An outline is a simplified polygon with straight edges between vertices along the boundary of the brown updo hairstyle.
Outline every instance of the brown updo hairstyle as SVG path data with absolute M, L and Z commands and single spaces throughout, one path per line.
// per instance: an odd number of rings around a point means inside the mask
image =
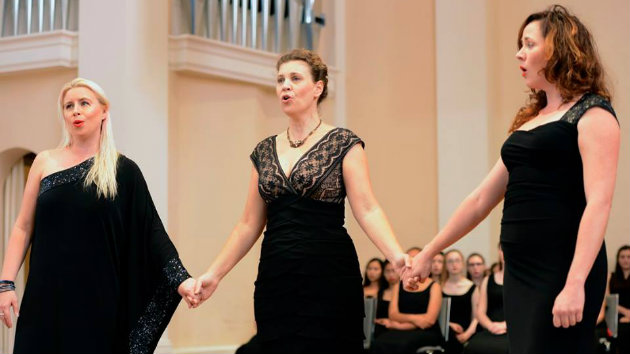
M 518 33 L 517 44 L 519 51 L 523 45 L 521 41 L 524 29 L 529 24 L 535 21 L 540 21 L 540 26 L 544 39 L 547 64 L 543 71 L 546 80 L 556 86 L 560 92 L 564 104 L 587 92 L 598 94 L 610 101 L 611 96 L 606 86 L 603 67 L 601 63 L 591 34 L 578 18 L 570 13 L 566 8 L 560 5 L 552 5 L 547 10 L 529 15 L 521 26 Z M 548 104 L 545 92 L 532 89 L 528 101 L 525 106 L 521 107 L 515 117 L 509 131 L 512 132 L 537 115 Z
M 307 63 L 311 69 L 311 73 L 313 80 L 313 82 L 322 81 L 323 85 L 323 89 L 322 92 L 318 98 L 318 106 L 326 97 L 328 92 L 327 85 L 328 84 L 327 67 L 319 55 L 312 51 L 304 49 L 295 49 L 281 56 L 278 61 L 276 66 L 276 70 L 279 70 L 280 66 L 285 63 L 298 60 Z

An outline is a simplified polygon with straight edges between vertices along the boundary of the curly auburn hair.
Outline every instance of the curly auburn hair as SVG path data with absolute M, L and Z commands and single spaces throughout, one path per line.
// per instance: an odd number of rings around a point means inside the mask
M 553 5 L 546 10 L 529 15 L 521 26 L 518 33 L 517 44 L 519 51 L 523 45 L 521 40 L 525 27 L 534 21 L 540 21 L 540 26 L 544 40 L 547 63 L 543 71 L 546 81 L 556 85 L 565 104 L 587 92 L 598 94 L 610 101 L 611 96 L 605 82 L 605 76 L 592 35 L 579 19 L 561 5 Z M 527 103 L 519 109 L 509 130 L 510 133 L 537 115 L 547 104 L 547 98 L 544 91 L 531 89 Z
M 304 49 L 295 49 L 281 56 L 277 62 L 276 69 L 277 71 L 282 64 L 292 61 L 302 61 L 309 65 L 313 82 L 322 81 L 323 83 L 323 89 L 317 101 L 318 105 L 325 99 L 328 93 L 327 83 L 328 85 L 328 76 L 327 67 L 319 55 L 312 51 Z

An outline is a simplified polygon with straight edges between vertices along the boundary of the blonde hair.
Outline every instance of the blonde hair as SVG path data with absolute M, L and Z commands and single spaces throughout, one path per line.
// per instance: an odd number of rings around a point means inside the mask
M 64 121 L 63 108 L 63 100 L 67 92 L 72 88 L 83 87 L 92 91 L 101 105 L 108 109 L 107 117 L 102 123 L 101 127 L 99 148 L 94 157 L 93 165 L 89 170 L 84 181 L 85 188 L 95 183 L 97 190 L 97 196 L 113 199 L 117 196 L 117 186 L 116 177 L 117 163 L 119 154 L 116 149 L 112 131 L 111 118 L 109 114 L 109 101 L 106 96 L 104 91 L 99 85 L 92 81 L 82 78 L 76 78 L 62 86 L 59 98 L 59 115 L 62 120 L 62 139 L 59 147 L 64 148 L 72 145 L 72 139 Z

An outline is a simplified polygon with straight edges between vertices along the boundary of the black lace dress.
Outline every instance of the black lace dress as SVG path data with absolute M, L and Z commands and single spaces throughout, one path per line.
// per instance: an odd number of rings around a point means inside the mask
M 177 291 L 179 284 L 190 276 L 179 260 L 177 251 L 168 236 L 156 211 L 141 171 L 133 161 L 121 155 L 118 159 L 117 179 L 118 195 L 112 200 L 97 197 L 95 186 L 83 187 L 85 175 L 94 162 L 91 158 L 75 166 L 44 177 L 41 181 L 36 206 L 30 261 L 30 268 L 17 326 L 14 353 L 153 353 L 159 339 L 181 299 Z
M 594 352 L 593 334 L 597 316 L 603 300 L 606 283 L 607 266 L 605 244 L 599 246 L 598 254 L 585 283 L 585 299 L 582 322 L 567 329 L 553 327 L 552 310 L 555 299 L 564 286 L 575 251 L 579 226 L 586 204 L 582 161 L 578 144 L 578 122 L 585 112 L 592 107 L 600 107 L 615 115 L 610 103 L 600 96 L 588 93 L 580 98 L 565 114 L 560 120 L 545 124 L 528 131 L 515 131 L 506 140 L 500 153 L 509 173 L 501 226 L 501 243 L 505 258 L 504 296 L 505 302 L 505 314 L 510 342 L 510 353 L 590 353 Z
M 342 172 L 342 162 L 345 155 L 355 145 L 364 143 L 348 129 L 336 128 L 327 133 L 297 161 L 288 177 L 280 165 L 276 150 L 276 136 L 272 136 L 260 142 L 250 156 L 259 174 L 259 191 L 267 206 L 267 223 L 262 246 L 254 297 L 255 314 L 260 342 L 265 352 L 317 353 L 322 352 L 356 352 L 362 350 L 363 330 L 363 290 L 359 264 L 354 245 L 344 226 L 344 202 L 346 195 Z

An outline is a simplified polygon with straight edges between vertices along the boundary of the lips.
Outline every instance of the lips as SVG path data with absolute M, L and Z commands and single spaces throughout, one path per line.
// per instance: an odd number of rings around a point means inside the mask
M 74 120 L 72 124 L 76 127 L 81 127 L 83 125 L 85 121 L 83 120 Z
M 287 94 L 283 94 L 281 97 L 282 102 L 285 103 L 289 102 L 293 97 L 292 95 Z
M 526 75 L 527 69 L 522 66 L 518 67 L 520 68 L 522 72 L 522 76 L 524 77 Z

